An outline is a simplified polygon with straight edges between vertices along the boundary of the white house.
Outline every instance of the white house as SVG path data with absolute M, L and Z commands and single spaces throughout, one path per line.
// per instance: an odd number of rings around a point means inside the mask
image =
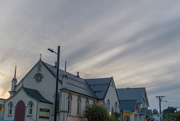
M 16 72 L 15 68 L 15 73 L 12 82 L 10 94 L 11 95 L 8 99 L 4 101 L 5 106 L 4 111 L 4 120 L 28 121 L 52 121 L 54 118 L 54 104 L 56 77 L 56 66 L 51 65 L 44 62 L 40 59 L 28 73 L 24 77 L 17 85 Z M 74 75 L 62 70 L 59 70 L 59 79 L 58 86 L 59 84 L 58 91 L 59 91 L 58 98 L 59 102 L 58 107 L 57 117 L 58 121 L 87 121 L 83 114 L 86 106 L 94 103 L 106 106 L 109 114 L 111 114 L 113 108 L 114 112 L 119 112 L 119 101 L 113 77 L 106 78 L 84 79 L 78 76 L 80 74 Z
M 146 121 L 146 117 L 149 105 L 149 103 L 145 87 L 139 88 L 131 88 L 127 87 L 129 88 L 121 88 L 117 89 L 118 94 L 120 103 L 120 108 L 123 113 L 124 117 L 124 121 Z

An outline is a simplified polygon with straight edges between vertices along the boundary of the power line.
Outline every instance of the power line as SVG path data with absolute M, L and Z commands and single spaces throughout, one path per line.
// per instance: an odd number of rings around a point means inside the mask
M 179 102 L 180 99 L 178 98 L 167 97 L 165 97 L 169 99 L 178 100 Z
M 180 102 L 172 102 L 168 101 L 168 103 L 180 103 Z

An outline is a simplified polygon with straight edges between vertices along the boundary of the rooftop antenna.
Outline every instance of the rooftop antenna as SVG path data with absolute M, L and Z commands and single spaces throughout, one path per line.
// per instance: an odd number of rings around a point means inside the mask
M 42 54 L 40 52 L 40 61 L 41 59 Z

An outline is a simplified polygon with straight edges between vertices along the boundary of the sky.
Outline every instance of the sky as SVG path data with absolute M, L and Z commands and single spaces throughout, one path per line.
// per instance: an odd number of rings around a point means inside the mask
M 85 78 L 98 78 L 113 77 L 117 88 L 128 88 L 146 87 L 146 89 L 150 105 L 149 109 L 159 109 L 159 103 L 156 96 L 164 96 L 161 109 L 165 109 L 169 106 L 174 107 L 180 107 L 180 53 L 180 0 L 174 0 L 107 0 L 40 0 L 36 1 L 28 0 L 1 0 L 0 3 L 0 98 L 8 98 L 15 67 L 17 64 L 17 78 L 19 82 L 39 60 L 40 54 L 43 61 L 53 65 L 56 60 L 56 55 L 51 53 L 46 49 L 51 48 L 57 51 L 57 45 L 61 46 L 60 61 L 60 68 L 64 69 L 65 60 L 67 60 L 67 71 L 73 74 L 80 73 L 80 77 Z

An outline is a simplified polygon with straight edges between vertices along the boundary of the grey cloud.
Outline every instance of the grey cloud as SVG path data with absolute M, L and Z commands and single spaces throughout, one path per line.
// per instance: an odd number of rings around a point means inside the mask
M 123 50 L 118 53 L 107 56 L 106 60 L 102 60 L 98 62 L 91 62 L 93 63 L 88 70 L 81 70 L 85 78 L 99 77 L 114 76 L 117 86 L 136 86 L 146 86 L 149 94 L 151 98 L 157 94 L 170 94 L 173 92 L 179 92 L 177 85 L 180 83 L 178 82 L 179 76 L 179 54 L 178 56 L 180 39 L 179 33 L 180 25 L 179 23 L 180 17 L 178 13 L 179 9 L 179 1 L 155 1 L 143 1 L 139 0 L 123 1 L 111 1 L 107 0 L 103 1 L 86 1 L 82 0 L 76 1 L 59 0 L 51 1 L 46 0 L 30 1 L 18 0 L 15 2 L 0 1 L 0 12 L 3 16 L 0 20 L 0 53 L 0 60 L 1 64 L 0 67 L 5 69 L 5 71 L 16 64 L 22 67 L 18 70 L 24 70 L 28 71 L 39 59 L 39 54 L 42 53 L 42 57 L 44 61 L 54 64 L 56 56 L 48 52 L 47 47 L 56 50 L 57 45 L 61 45 L 61 68 L 65 60 L 67 60 L 69 65 L 70 71 L 78 70 L 81 67 L 72 68 L 76 63 L 80 63 L 106 53 L 117 48 L 123 48 Z M 19 71 L 21 78 L 26 72 Z M 7 81 L 4 85 L 8 87 L 9 83 Z M 9 65 L 5 68 L 4 65 Z M 126 64 L 125 66 L 120 64 Z M 3 93 L 7 91 L 6 89 Z

